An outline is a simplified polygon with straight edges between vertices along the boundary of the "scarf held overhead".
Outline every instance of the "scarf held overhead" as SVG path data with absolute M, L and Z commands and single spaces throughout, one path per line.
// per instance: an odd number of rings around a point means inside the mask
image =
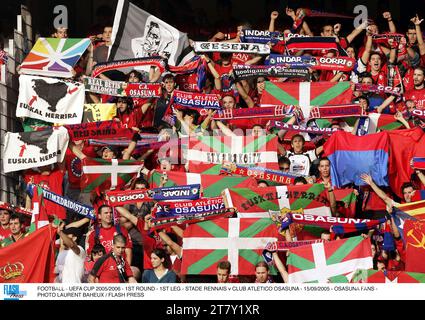
M 215 42 L 194 42 L 194 50 L 199 53 L 206 52 L 221 52 L 238 53 L 242 53 L 261 54 L 266 55 L 270 54 L 270 48 L 267 44 L 247 43 L 237 43 Z
M 123 69 L 130 68 L 134 69 L 135 67 L 150 66 L 154 66 L 158 68 L 162 74 L 165 70 L 166 65 L 166 61 L 161 57 L 147 57 L 145 58 L 140 58 L 121 60 L 102 63 L 98 63 L 93 70 L 92 75 L 95 78 L 102 73 L 107 71 Z
M 310 80 L 310 74 L 307 68 L 288 68 L 283 66 L 277 65 L 271 66 L 251 65 L 253 66 L 245 65 L 234 65 L 233 69 L 236 79 L 247 79 L 253 77 L 272 77 L 295 78 L 302 78 L 306 80 Z
M 68 131 L 69 136 L 71 141 L 91 139 L 98 139 L 125 138 L 131 138 L 134 132 L 130 129 L 126 128 L 123 128 L 120 122 L 115 121 L 102 121 L 98 122 L 86 123 L 64 126 Z

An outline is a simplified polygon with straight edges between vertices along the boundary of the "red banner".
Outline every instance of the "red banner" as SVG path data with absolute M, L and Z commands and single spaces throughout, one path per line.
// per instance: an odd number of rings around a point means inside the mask
M 130 129 L 123 128 L 120 122 L 112 120 L 110 121 L 106 121 L 86 123 L 79 124 L 73 125 L 66 125 L 65 127 L 68 131 L 69 136 L 71 141 L 91 139 L 106 139 L 127 138 L 131 138 L 135 132 Z
M 0 250 L 0 283 L 53 283 L 54 279 L 54 268 L 55 262 L 54 241 L 57 230 L 48 225 L 36 231 L 25 238 L 15 243 Z
M 137 98 L 145 98 L 160 97 L 161 95 L 161 84 L 139 83 L 128 83 L 126 87 L 125 92 L 128 97 Z
M 420 221 L 406 220 L 404 226 L 404 238 L 406 242 L 406 262 L 405 271 L 410 272 L 416 272 L 425 273 L 425 221 Z

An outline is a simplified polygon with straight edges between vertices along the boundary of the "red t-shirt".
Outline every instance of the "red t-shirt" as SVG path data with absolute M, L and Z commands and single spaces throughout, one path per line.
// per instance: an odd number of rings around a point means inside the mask
M 198 81 L 198 77 L 197 73 L 193 73 L 191 74 L 187 74 L 177 75 L 176 78 L 176 82 L 179 87 L 179 89 L 188 92 L 199 92 Z
M 215 68 L 216 70 L 220 76 L 221 83 L 222 87 L 221 91 L 224 92 L 231 92 L 233 83 L 232 74 L 233 69 L 232 64 L 231 64 L 227 66 L 222 66 L 216 63 Z
M 1 226 L 0 227 L 0 241 L 4 240 L 6 238 L 10 237 L 12 234 L 9 228 L 5 229 Z
M 112 249 L 114 236 L 118 234 L 117 228 L 115 226 L 111 226 L 113 227 L 107 228 L 99 227 L 99 240 L 101 244 L 105 247 L 106 253 L 109 253 Z M 89 236 L 88 242 L 88 246 L 86 249 L 88 255 L 90 255 L 93 247 L 95 243 L 96 230 L 92 232 L 91 232 Z M 126 248 L 132 248 L 132 242 L 127 230 L 121 226 L 120 230 L 123 236 L 126 238 L 127 242 Z
M 143 239 L 143 267 L 145 270 L 148 269 L 152 269 L 152 262 L 151 264 L 150 256 L 152 252 L 156 247 L 156 242 L 153 238 L 149 237 L 147 231 L 144 230 L 144 220 L 140 219 L 138 219 L 137 228 L 141 234 Z
M 24 179 L 27 184 L 31 182 L 34 184 L 40 185 L 43 188 L 50 191 L 62 196 L 63 194 L 63 188 L 62 186 L 63 182 L 64 172 L 60 170 L 56 170 L 52 171 L 49 175 L 42 175 L 39 173 L 31 170 L 27 170 L 24 175 Z M 56 215 L 60 219 L 66 219 L 66 209 L 50 201 L 45 200 L 44 203 L 45 208 L 48 215 Z
M 115 259 L 111 253 L 101 257 L 96 262 L 91 272 L 91 274 L 99 279 L 99 283 L 119 283 L 124 282 L 120 280 L 119 273 Z M 130 266 L 125 261 L 124 266 L 124 271 L 127 277 L 132 277 L 133 275 L 132 271 Z
M 408 100 L 412 100 L 415 102 L 416 108 L 416 109 L 420 110 L 424 110 L 425 108 L 425 87 L 424 89 L 420 89 L 418 90 L 413 88 L 413 89 L 408 91 L 404 94 L 404 98 L 406 102 Z

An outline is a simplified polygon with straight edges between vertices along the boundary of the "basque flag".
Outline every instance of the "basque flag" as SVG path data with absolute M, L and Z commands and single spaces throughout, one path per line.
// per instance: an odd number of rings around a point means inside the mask
M 385 132 L 374 134 L 370 134 L 366 136 L 355 136 L 347 132 L 336 132 L 331 137 L 324 145 L 324 155 L 330 159 L 331 165 L 331 176 L 333 185 L 337 187 L 341 187 L 350 183 L 354 183 L 359 186 L 364 185 L 364 183 L 359 176 L 364 173 L 371 175 L 375 183 L 380 186 L 388 186 L 388 157 L 389 143 L 388 134 Z

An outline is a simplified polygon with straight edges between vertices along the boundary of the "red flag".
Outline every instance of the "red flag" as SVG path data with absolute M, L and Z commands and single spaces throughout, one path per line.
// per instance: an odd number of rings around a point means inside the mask
M 389 135 L 390 141 L 389 170 L 388 172 L 389 176 L 389 182 L 392 189 L 401 199 L 403 195 L 400 188 L 404 182 L 410 182 L 413 170 L 410 166 L 410 160 L 415 156 L 420 157 L 425 155 L 425 135 L 421 128 L 413 128 L 415 129 L 399 130 L 395 130 L 387 131 Z
M 418 272 L 425 273 L 425 221 L 420 221 L 406 220 L 404 226 L 404 238 L 406 242 L 406 263 L 405 270 L 409 272 Z
M 54 251 L 54 241 L 56 230 L 49 225 L 38 230 L 21 240 L 0 250 L 0 283 L 53 283 L 54 279 L 54 266 L 55 262 Z

